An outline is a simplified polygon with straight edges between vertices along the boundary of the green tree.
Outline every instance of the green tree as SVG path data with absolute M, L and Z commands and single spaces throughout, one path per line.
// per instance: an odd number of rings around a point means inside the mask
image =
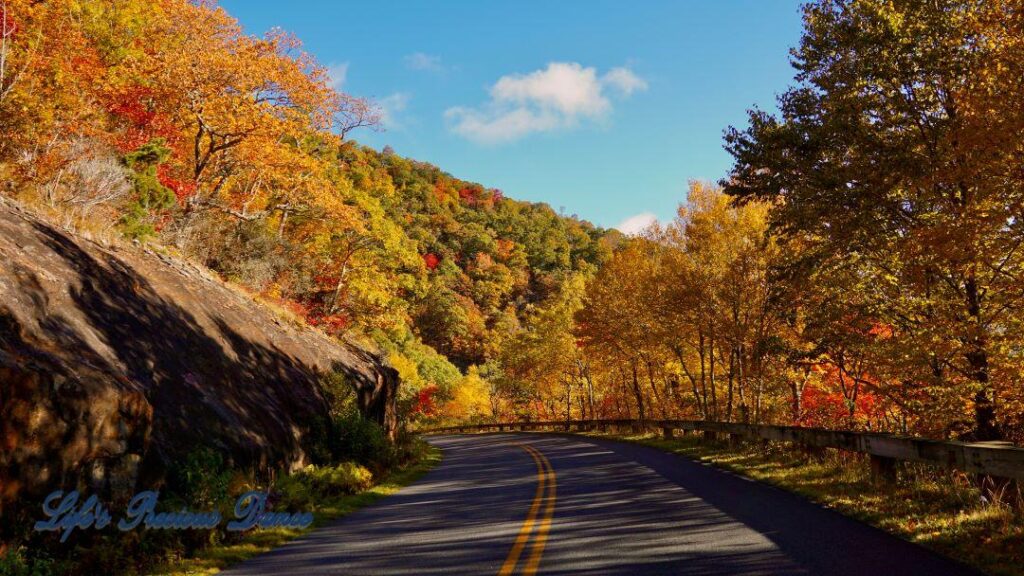
M 173 208 L 176 198 L 172 190 L 159 181 L 157 170 L 168 158 L 171 152 L 164 144 L 162 140 L 158 139 L 145 144 L 124 156 L 124 163 L 130 171 L 133 187 L 133 196 L 124 213 L 121 224 L 125 235 L 134 239 L 143 239 L 154 235 L 153 214 Z

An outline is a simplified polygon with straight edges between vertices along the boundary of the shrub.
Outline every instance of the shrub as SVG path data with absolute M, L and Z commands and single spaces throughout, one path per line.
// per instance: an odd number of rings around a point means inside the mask
M 353 462 L 343 462 L 334 466 L 322 466 L 310 465 L 298 472 L 280 479 L 275 486 L 286 509 L 296 508 L 300 509 L 307 508 L 319 496 L 335 496 L 343 494 L 355 494 L 372 486 L 373 474 L 365 467 Z
M 157 169 L 159 165 L 166 161 L 171 152 L 161 139 L 156 139 L 125 155 L 124 164 L 130 171 L 134 194 L 133 200 L 127 207 L 121 221 L 123 232 L 127 237 L 135 239 L 144 239 L 155 234 L 153 223 L 153 214 L 170 209 L 175 205 L 176 198 L 172 190 L 164 185 L 159 179 Z
M 391 469 L 396 463 L 395 449 L 379 425 L 366 419 L 355 408 L 349 408 L 346 412 L 335 418 L 331 450 L 333 456 L 336 461 L 344 461 L 351 460 L 380 472 Z
M 189 506 L 205 509 L 222 506 L 229 500 L 231 483 L 237 483 L 236 474 L 225 462 L 221 453 L 213 449 L 204 447 L 191 451 L 179 466 L 172 468 L 168 479 L 170 492 L 181 499 Z

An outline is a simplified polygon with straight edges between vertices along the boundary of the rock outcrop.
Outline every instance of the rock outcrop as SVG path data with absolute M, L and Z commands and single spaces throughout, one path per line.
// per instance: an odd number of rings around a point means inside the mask
M 201 268 L 140 248 L 110 249 L 59 230 L 0 198 L 0 517 L 5 505 L 32 500 L 56 488 L 80 487 L 119 492 L 159 483 L 167 467 L 198 447 L 209 445 L 229 455 L 234 466 L 257 470 L 298 467 L 308 462 L 310 442 L 328 420 L 328 406 L 319 382 L 324 371 L 343 372 L 355 389 L 361 410 L 394 432 L 397 374 L 375 352 L 354 343 L 342 343 L 308 327 L 282 319 Z

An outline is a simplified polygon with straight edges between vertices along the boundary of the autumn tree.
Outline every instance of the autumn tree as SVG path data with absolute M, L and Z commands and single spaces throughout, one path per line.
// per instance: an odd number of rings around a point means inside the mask
M 923 387 L 954 388 L 963 403 L 974 406 L 970 434 L 977 439 L 1000 438 L 999 390 L 1008 390 L 1000 381 L 1006 353 L 1021 346 L 1014 332 L 1007 329 L 1021 304 L 1021 175 L 1018 169 L 1021 131 L 1006 129 L 1020 121 L 1020 112 L 1009 92 L 1020 85 L 1020 50 L 1012 54 L 1006 48 L 1020 44 L 1020 13 L 1007 2 L 938 1 L 821 0 L 805 7 L 805 33 L 794 55 L 798 83 L 780 98 L 781 115 L 753 111 L 748 128 L 727 133 L 727 147 L 736 159 L 733 175 L 723 184 L 737 198 L 779 199 L 772 218 L 777 230 L 803 243 L 819 269 L 856 269 L 867 305 L 877 322 L 891 328 L 910 361 L 927 370 L 909 369 Z
M 532 400 L 545 408 L 547 417 L 565 419 L 593 417 L 595 409 L 595 387 L 589 362 L 575 336 L 575 315 L 582 309 L 586 276 L 580 272 L 564 280 L 558 293 L 536 307 L 524 322 L 523 329 L 505 342 L 500 359 L 506 375 L 528 384 L 534 395 Z
M 664 415 L 669 406 L 662 378 L 665 348 L 658 336 L 656 310 L 658 303 L 662 301 L 664 285 L 657 281 L 665 246 L 646 238 L 632 238 L 621 245 L 588 284 L 584 307 L 576 313 L 577 335 L 590 356 L 603 358 L 608 386 L 622 391 L 633 405 L 635 416 L 641 419 L 656 415 Z

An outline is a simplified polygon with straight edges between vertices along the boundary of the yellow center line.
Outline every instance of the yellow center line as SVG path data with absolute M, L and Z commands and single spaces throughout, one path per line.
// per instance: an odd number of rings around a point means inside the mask
M 534 539 L 531 552 L 523 572 L 523 576 L 532 576 L 536 574 L 539 566 L 553 518 L 556 500 L 556 474 L 553 467 L 548 459 L 536 449 L 531 448 L 538 456 L 546 469 L 546 475 L 548 480 L 545 510 Z
M 546 470 L 538 454 L 525 445 L 520 445 L 534 460 L 537 467 L 537 486 L 534 498 L 525 520 L 509 554 L 497 576 L 508 576 L 513 573 L 523 549 L 531 533 L 539 510 L 544 499 L 544 491 L 546 479 Z

